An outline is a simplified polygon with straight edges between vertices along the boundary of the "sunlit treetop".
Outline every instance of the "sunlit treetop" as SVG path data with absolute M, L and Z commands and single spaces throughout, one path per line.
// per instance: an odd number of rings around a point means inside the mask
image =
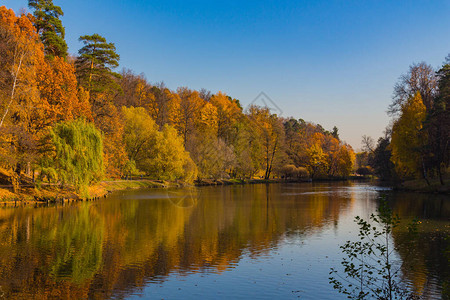
M 92 92 L 102 92 L 117 85 L 114 78 L 120 78 L 119 74 L 113 71 L 119 64 L 120 55 L 116 53 L 116 46 L 112 43 L 108 43 L 105 38 L 98 34 L 80 36 L 79 40 L 85 45 L 79 50 L 79 55 L 76 62 L 77 75 L 80 85 Z

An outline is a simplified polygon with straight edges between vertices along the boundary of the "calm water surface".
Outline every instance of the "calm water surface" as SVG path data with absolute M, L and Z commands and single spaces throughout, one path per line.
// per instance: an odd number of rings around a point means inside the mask
M 394 232 L 394 242 L 399 249 L 394 256 L 403 263 L 403 275 L 410 288 L 430 299 L 445 299 L 449 289 L 450 273 L 449 261 L 443 253 L 449 249 L 450 217 L 450 200 L 448 196 L 400 193 L 367 184 L 279 184 L 211 187 L 171 190 L 142 190 L 117 193 L 97 202 L 69 204 L 63 206 L 36 208 L 0 209 L 0 298 L 24 299 L 61 298 L 86 299 L 126 298 L 179 299 L 195 298 L 224 299 L 236 298 L 249 299 L 257 298 L 344 299 L 328 282 L 330 267 L 339 267 L 342 256 L 339 247 L 348 240 L 355 240 L 357 233 L 353 218 L 358 215 L 366 218 L 377 209 L 380 195 L 385 195 L 393 209 L 406 221 L 418 216 L 422 222 L 414 249 L 401 247 L 407 237 L 406 229 L 402 226 Z

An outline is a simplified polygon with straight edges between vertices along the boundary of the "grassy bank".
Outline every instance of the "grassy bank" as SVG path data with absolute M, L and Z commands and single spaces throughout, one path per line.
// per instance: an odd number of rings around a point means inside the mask
M 0 190 L 0 204 L 3 206 L 16 206 L 33 205 L 45 203 L 55 203 L 79 201 L 94 200 L 105 196 L 114 191 L 123 190 L 147 188 L 156 188 L 175 187 L 179 186 L 177 183 L 151 180 L 120 180 L 116 181 L 103 181 L 89 187 L 89 199 L 84 199 L 70 187 L 65 187 L 63 188 L 57 185 L 43 185 L 39 188 L 29 185 L 22 186 L 19 193 L 12 193 L 12 187 L 4 186 Z
M 90 195 L 88 199 L 84 199 L 79 195 L 70 187 L 61 187 L 57 185 L 41 185 L 39 189 L 29 184 L 22 186 L 19 193 L 12 193 L 12 187 L 6 187 L 0 188 L 0 204 L 4 206 L 13 206 L 34 205 L 44 203 L 55 203 L 79 201 L 94 200 L 104 197 L 114 191 L 149 188 L 168 188 L 186 186 L 186 184 L 179 182 L 170 182 L 166 181 L 142 179 L 143 180 L 113 180 L 100 182 L 90 187 L 88 191 Z M 196 181 L 194 186 L 213 186 L 224 185 L 249 184 L 299 182 L 298 180 L 268 179 L 225 179 L 219 180 L 205 179 L 207 180 Z
M 444 181 L 444 185 L 442 185 L 438 179 L 429 179 L 430 185 L 427 184 L 425 180 L 421 179 L 411 180 L 403 182 L 394 188 L 397 190 L 426 193 L 431 193 L 450 194 L 450 179 L 446 178 Z
M 159 188 L 178 187 L 183 185 L 175 182 L 162 181 L 156 180 L 149 180 L 146 179 L 142 180 L 118 180 L 104 181 L 100 182 L 89 188 L 89 193 L 92 198 L 98 198 L 103 197 L 114 191 L 125 190 L 139 189 L 146 188 Z
M 55 185 L 49 185 L 38 188 L 30 185 L 26 185 L 21 187 L 18 193 L 12 193 L 12 187 L 4 186 L 0 188 L 0 204 L 4 206 L 12 206 L 33 205 L 35 204 L 62 201 L 68 202 L 69 201 L 75 201 L 79 199 L 79 196 L 72 190 L 74 189 L 66 188 L 63 189 Z

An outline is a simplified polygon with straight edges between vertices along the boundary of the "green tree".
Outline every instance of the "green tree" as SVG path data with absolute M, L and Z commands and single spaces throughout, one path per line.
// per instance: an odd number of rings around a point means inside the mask
M 35 18 L 34 25 L 44 45 L 46 56 L 53 57 L 57 56 L 60 57 L 66 57 L 68 48 L 64 39 L 65 37 L 65 30 L 60 19 L 64 14 L 62 10 L 59 6 L 54 5 L 52 0 L 29 0 L 28 5 L 31 9 L 35 9 L 33 14 Z
M 72 121 L 59 123 L 55 125 L 45 139 L 45 143 L 48 147 L 40 163 L 41 175 L 47 175 L 51 174 L 62 183 L 68 183 L 74 185 L 75 189 L 83 196 L 88 196 L 87 188 L 92 183 L 101 179 L 104 171 L 103 162 L 103 139 L 100 131 L 91 124 L 83 120 Z
M 337 127 L 335 125 L 332 130 L 331 135 L 338 140 L 340 140 L 338 131 L 339 131 Z
M 120 90 L 120 87 L 116 79 L 120 78 L 119 74 L 113 71 L 119 64 L 120 55 L 116 53 L 116 46 L 112 43 L 108 43 L 105 38 L 96 33 L 92 35 L 85 35 L 80 37 L 79 41 L 83 42 L 84 46 L 79 51 L 79 55 L 75 63 L 76 67 L 78 83 L 91 93 L 98 93 L 110 90 Z
M 120 175 L 120 171 L 127 162 L 124 146 L 122 143 L 122 133 L 123 127 L 120 121 L 120 112 L 117 106 L 113 102 L 114 97 L 122 92 L 119 82 L 120 75 L 112 70 L 118 66 L 119 56 L 115 51 L 116 49 L 113 43 L 108 43 L 105 38 L 97 34 L 82 36 L 78 39 L 85 44 L 79 51 L 79 55 L 75 63 L 77 79 L 80 86 L 84 88 L 89 94 L 89 100 L 91 107 L 95 124 L 105 135 L 104 144 L 106 169 L 110 175 L 117 177 Z
M 376 174 L 381 180 L 388 181 L 392 181 L 398 179 L 395 171 L 395 167 L 391 159 L 392 155 L 390 147 L 390 136 L 386 135 L 385 137 L 379 137 L 377 145 L 373 151 L 369 154 L 368 161 L 369 166 L 373 168 Z

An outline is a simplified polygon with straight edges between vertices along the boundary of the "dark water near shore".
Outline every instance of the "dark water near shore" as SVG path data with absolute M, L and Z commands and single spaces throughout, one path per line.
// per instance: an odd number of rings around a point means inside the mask
M 393 234 L 394 242 L 399 248 L 395 255 L 403 264 L 403 276 L 409 287 L 427 299 L 441 299 L 445 289 L 449 290 L 450 272 L 449 262 L 444 253 L 450 247 L 450 200 L 448 196 L 405 193 L 394 193 L 386 189 L 362 183 L 305 184 L 267 184 L 197 188 L 172 190 L 144 190 L 121 192 L 99 201 L 41 208 L 0 209 L 0 299 L 58 299 L 151 298 L 156 299 L 217 298 L 257 298 L 344 299 L 328 282 L 330 267 L 339 267 L 342 255 L 338 246 L 356 238 L 357 234 L 354 217 L 358 215 L 367 219 L 377 208 L 380 195 L 385 195 L 394 211 L 406 222 L 418 216 L 422 223 L 413 248 L 401 246 L 408 237 L 405 226 L 400 226 Z

